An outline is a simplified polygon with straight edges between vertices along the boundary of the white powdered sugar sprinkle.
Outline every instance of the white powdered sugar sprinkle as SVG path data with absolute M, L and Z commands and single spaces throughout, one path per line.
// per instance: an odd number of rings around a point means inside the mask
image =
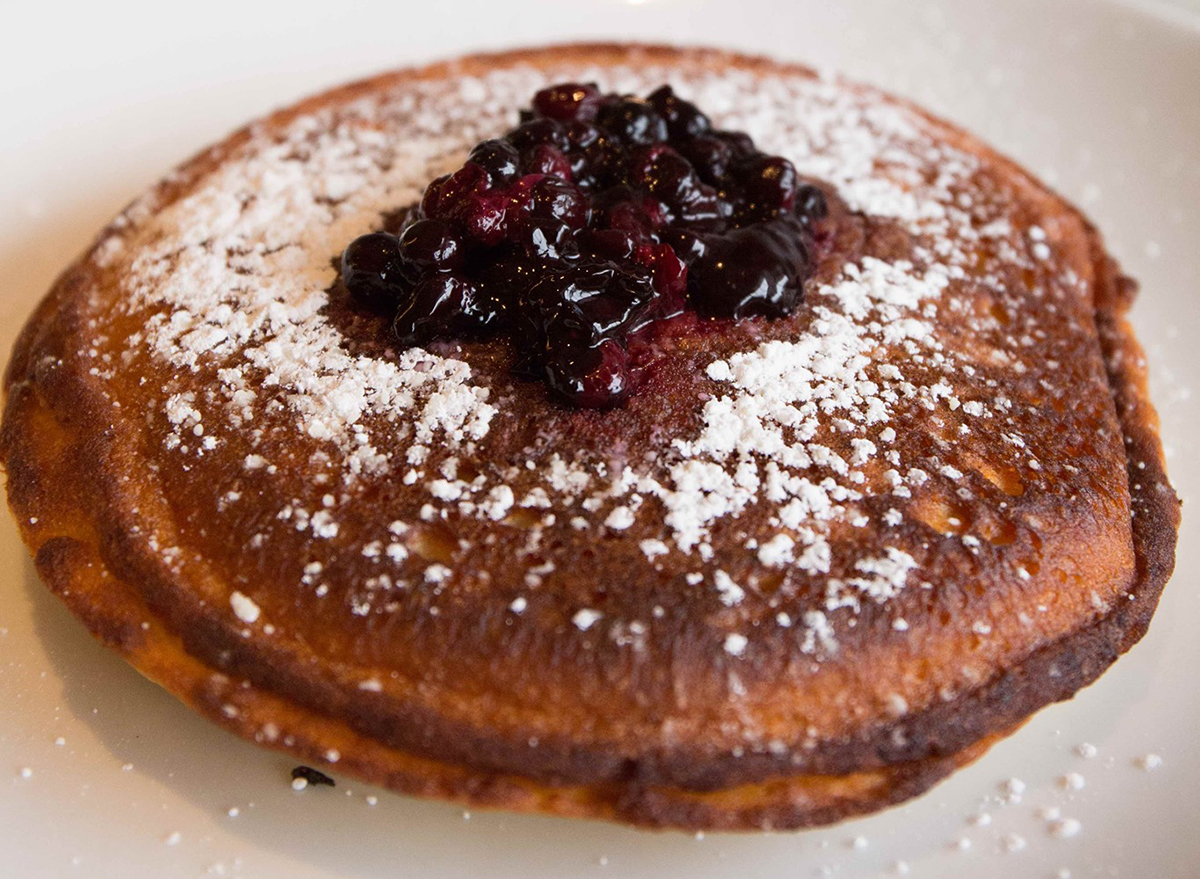
M 268 478 L 287 472 L 278 448 L 312 448 L 330 482 L 320 503 L 288 499 L 275 518 L 315 538 L 300 587 L 329 595 L 323 571 L 343 548 L 380 569 L 349 600 L 355 615 L 380 611 L 404 588 L 439 594 L 456 587 L 455 562 L 422 560 L 408 529 L 468 517 L 495 528 L 528 528 L 524 585 L 533 590 L 557 574 L 537 543 L 549 526 L 627 543 L 648 569 L 682 563 L 681 584 L 707 592 L 722 615 L 736 618 L 764 594 L 719 537 L 733 532 L 748 557 L 773 576 L 815 580 L 815 606 L 802 605 L 786 590 L 766 619 L 786 620 L 813 661 L 837 653 L 839 636 L 863 606 L 897 600 L 921 566 L 921 549 L 899 539 L 913 498 L 937 485 L 961 486 L 969 465 L 958 459 L 908 460 L 895 426 L 957 413 L 971 431 L 1010 404 L 992 394 L 968 400 L 973 357 L 993 365 L 1017 363 L 1006 350 L 961 352 L 938 318 L 972 261 L 960 242 L 986 240 L 1014 264 L 1026 259 L 1011 242 L 1027 239 L 1004 220 L 976 215 L 953 191 L 978 171 L 976 158 L 943 143 L 939 131 L 915 112 L 832 80 L 726 71 L 679 78 L 668 68 L 583 70 L 500 69 L 478 79 L 408 83 L 343 107 L 293 119 L 279 132 L 257 132 L 185 197 L 163 208 L 151 197 L 127 211 L 125 239 L 104 250 L 110 262 L 127 257 L 123 309 L 142 321 L 126 348 L 127 360 L 148 356 L 178 372 L 179 385 L 163 388 L 154 416 L 165 419 L 169 451 L 202 456 L 235 435 L 251 447 L 237 456 L 243 478 Z M 354 237 L 379 226 L 382 213 L 413 202 L 429 179 L 458 165 L 473 142 L 499 134 L 547 77 L 598 81 L 607 89 L 643 92 L 669 80 L 724 127 L 747 131 L 765 151 L 787 155 L 802 173 L 830 182 L 852 211 L 893 222 L 914 240 L 909 261 L 861 258 L 805 288 L 806 331 L 794 338 L 759 341 L 704 365 L 693 428 L 639 460 L 543 457 L 484 474 L 466 465 L 509 418 L 503 402 L 463 357 L 414 348 L 377 355 L 354 353 L 326 314 L 336 274 L 331 262 Z M 420 522 L 396 522 L 363 539 L 346 521 L 339 493 L 375 481 L 420 494 Z M 579 609 L 561 629 L 577 637 L 602 621 L 622 644 L 645 644 L 645 634 L 606 610 Z M 848 549 L 841 535 L 872 523 L 891 530 L 872 550 Z M 237 591 L 230 608 L 246 624 L 258 620 L 259 606 Z M 749 627 L 721 641 L 728 656 L 742 657 L 754 632 Z M 509 596 L 510 623 L 530 606 L 526 598 Z M 238 504 L 242 485 L 220 486 L 225 505 Z M 899 633 L 910 625 L 899 617 L 889 624 Z M 979 537 L 963 535 L 963 546 L 980 546 Z M 662 531 L 647 538 L 646 521 Z
M 251 599 L 239 591 L 234 591 L 230 597 L 230 604 L 234 613 L 239 619 L 248 624 L 252 624 L 258 620 L 261 614 L 259 606 Z

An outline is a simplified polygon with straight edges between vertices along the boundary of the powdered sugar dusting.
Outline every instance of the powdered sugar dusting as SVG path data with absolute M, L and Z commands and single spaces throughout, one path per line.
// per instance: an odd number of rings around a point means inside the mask
M 814 579 L 824 589 L 819 607 L 773 607 L 770 616 L 799 627 L 804 651 L 815 656 L 836 653 L 839 634 L 866 602 L 884 604 L 902 593 L 921 566 L 919 549 L 888 540 L 868 552 L 847 547 L 836 535 L 872 522 L 869 500 L 887 497 L 878 525 L 887 532 L 907 520 L 908 501 L 928 483 L 961 483 L 965 464 L 904 460 L 895 424 L 911 410 L 985 420 L 1009 405 L 1003 399 L 966 399 L 973 359 L 1025 368 L 1006 351 L 948 345 L 937 316 L 973 257 L 962 244 L 987 239 L 1014 266 L 1031 266 L 1020 231 L 976 212 L 956 194 L 977 170 L 976 159 L 947 145 L 918 114 L 830 79 L 753 75 L 735 70 L 678 78 L 671 69 L 503 70 L 451 86 L 439 81 L 404 84 L 343 107 L 296 118 L 278 134 L 255 133 L 187 196 L 161 210 L 151 199 L 129 209 L 125 244 L 104 249 L 110 263 L 130 252 L 124 309 L 146 319 L 127 345 L 127 360 L 147 355 L 179 371 L 180 386 L 164 388 L 158 409 L 169 425 L 168 449 L 181 455 L 203 455 L 235 431 L 256 449 L 241 458 L 245 472 L 274 474 L 281 465 L 260 442 L 264 415 L 287 425 L 276 447 L 290 439 L 317 454 L 331 483 L 349 487 L 376 479 L 422 495 L 421 523 L 438 523 L 466 517 L 502 526 L 514 518 L 528 523 L 531 559 L 542 529 L 556 524 L 621 540 L 641 522 L 661 523 L 661 535 L 636 542 L 645 565 L 685 564 L 688 579 L 732 616 L 746 607 L 757 585 L 716 554 L 714 534 L 757 522 L 742 543 L 763 568 Z M 382 355 L 354 354 L 324 312 L 336 274 L 330 262 L 354 237 L 379 225 L 382 213 L 413 201 L 430 177 L 456 165 L 473 142 L 503 131 L 539 84 L 558 78 L 597 80 L 608 89 L 644 91 L 668 80 L 725 126 L 748 131 L 764 149 L 788 155 L 802 172 L 830 182 L 853 211 L 897 222 L 916 242 L 907 261 L 861 258 L 805 292 L 809 331 L 795 339 L 764 341 L 706 364 L 711 390 L 698 405 L 694 432 L 665 441 L 652 459 L 621 463 L 555 456 L 539 467 L 486 475 L 460 465 L 507 417 L 496 395 L 463 359 L 420 349 Z M 455 587 L 454 562 L 429 563 L 410 550 L 410 523 L 396 522 L 368 540 L 343 527 L 342 495 L 331 492 L 319 503 L 288 502 L 276 517 L 317 538 L 301 587 L 326 595 L 320 566 L 355 538 L 351 552 L 381 567 L 350 599 L 352 614 L 384 613 L 405 588 L 438 595 Z M 644 624 L 584 608 L 562 618 L 576 634 L 611 626 L 618 644 L 644 644 Z M 531 591 L 555 575 L 554 565 L 539 558 L 522 573 Z M 734 658 L 748 649 L 749 628 L 716 641 Z M 198 395 L 187 376 L 216 376 L 210 391 Z M 516 616 L 532 605 L 508 595 L 504 605 Z M 230 486 L 223 503 L 236 504 L 240 492 Z
M 345 478 L 387 469 L 362 421 L 366 414 L 411 421 L 415 428 L 414 448 L 442 437 L 456 445 L 483 437 L 496 410 L 487 402 L 488 389 L 473 385 L 467 363 L 413 348 L 392 359 L 353 355 L 344 350 L 340 333 L 320 314 L 336 276 L 331 260 L 352 238 L 376 225 L 380 212 L 414 200 L 422 186 L 411 174 L 426 167 L 448 144 L 441 138 L 384 139 L 378 131 L 342 124 L 329 129 L 325 115 L 296 119 L 280 138 L 221 165 L 196 192 L 148 217 L 140 234 L 153 243 L 139 251 L 128 272 L 126 309 L 155 309 L 137 342 L 177 368 L 196 371 L 201 365 L 219 365 L 229 422 L 236 428 L 253 419 L 261 389 L 281 389 L 300 431 L 314 440 L 333 442 L 346 457 Z M 199 415 L 177 394 L 167 408 L 173 422 Z M 385 156 L 392 170 L 379 167 Z

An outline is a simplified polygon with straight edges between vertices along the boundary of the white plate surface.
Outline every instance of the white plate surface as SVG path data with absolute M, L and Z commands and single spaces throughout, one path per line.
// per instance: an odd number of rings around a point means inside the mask
M 1093 2 L 788 2 L 784 0 L 585 0 L 360 4 L 298 1 L 272 6 L 217 1 L 205 3 L 2 4 L 6 48 L 0 54 L 0 346 L 6 355 L 21 323 L 54 276 L 123 204 L 177 162 L 251 117 L 313 91 L 381 69 L 469 50 L 600 36 L 725 45 L 828 66 L 909 96 L 986 137 L 1084 206 L 1108 236 L 1112 249 L 1144 286 L 1134 319 L 1150 357 L 1172 478 L 1186 500 L 1200 491 L 1200 414 L 1191 393 L 1200 383 L 1200 15 L 1185 8 Z M 337 788 L 294 793 L 285 781 L 292 763 L 213 728 L 96 644 L 40 584 L 8 519 L 0 524 L 0 875 L 19 877 L 502 877 L 938 876 L 1005 877 L 1187 877 L 1200 876 L 1200 705 L 1195 698 L 1200 657 L 1200 518 L 1186 515 L 1176 573 L 1148 637 L 1099 682 L 1069 703 L 1048 709 L 979 762 L 917 801 L 878 816 L 819 832 L 746 836 L 651 834 L 598 823 L 476 812 L 394 796 L 342 778 Z M 1048 809 L 1079 822 L 1079 834 L 1062 840 L 1049 832 Z M 1086 786 L 1073 792 L 1059 785 L 1066 773 L 1079 773 Z M 1007 780 L 1024 782 L 1022 794 L 1002 803 Z M 1160 755 L 1161 767 L 1147 771 L 1138 761 Z M 1090 760 L 1075 753 L 1083 742 L 1095 746 Z

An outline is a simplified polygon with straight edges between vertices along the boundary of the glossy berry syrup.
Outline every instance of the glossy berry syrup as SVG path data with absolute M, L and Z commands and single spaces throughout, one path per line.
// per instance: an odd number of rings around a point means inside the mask
M 665 86 L 644 98 L 600 93 L 596 86 L 565 83 L 539 91 L 518 126 L 503 137 L 477 144 L 460 170 L 432 181 L 399 237 L 377 231 L 354 240 L 342 255 L 342 279 L 351 295 L 365 304 L 394 313 L 394 334 L 403 345 L 422 345 L 437 339 L 508 336 L 519 355 L 519 371 L 542 379 L 560 399 L 580 407 L 603 408 L 619 404 L 633 391 L 628 351 L 630 340 L 652 325 L 691 309 L 705 317 L 784 317 L 796 309 L 813 266 L 810 226 L 827 212 L 822 190 L 800 181 L 789 160 L 761 153 L 744 133 L 716 130 L 701 111 Z

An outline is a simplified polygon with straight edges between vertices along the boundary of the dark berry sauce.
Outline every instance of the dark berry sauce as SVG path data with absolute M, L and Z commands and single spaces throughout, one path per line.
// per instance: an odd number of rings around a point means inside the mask
M 596 86 L 564 83 L 539 91 L 518 126 L 501 138 L 478 143 L 462 168 L 429 184 L 419 204 L 410 210 L 398 237 L 381 231 L 357 238 L 342 254 L 342 280 L 356 301 L 394 314 L 393 331 L 401 345 L 425 345 L 439 339 L 507 336 L 514 346 L 519 374 L 542 379 L 559 398 L 577 406 L 600 409 L 620 404 L 633 391 L 628 346 L 651 326 L 689 310 L 711 318 L 783 317 L 795 311 L 813 267 L 811 226 L 827 214 L 823 191 L 801 180 L 788 159 L 761 153 L 746 134 L 714 129 L 708 117 L 665 85 L 645 98 L 601 93 Z

